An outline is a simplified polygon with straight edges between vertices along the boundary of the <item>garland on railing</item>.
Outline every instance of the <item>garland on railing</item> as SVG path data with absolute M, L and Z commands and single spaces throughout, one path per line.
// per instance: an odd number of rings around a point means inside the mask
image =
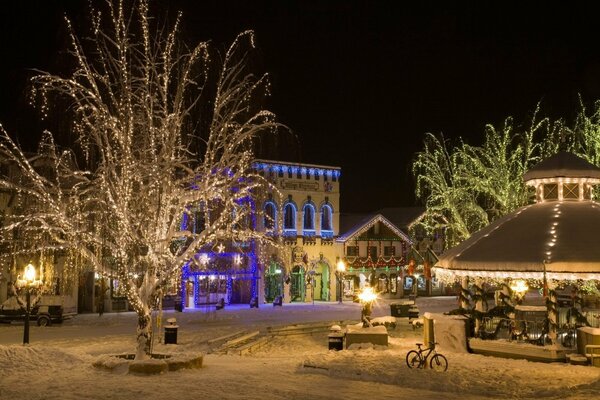
M 499 293 L 499 298 L 502 305 L 506 310 L 507 315 L 508 314 L 514 312 L 515 307 L 511 299 L 513 295 L 513 291 L 512 290 L 507 282 L 502 282 L 501 286 L 502 288 Z M 505 289 L 506 291 L 508 294 L 505 293 Z
M 557 295 L 555 287 L 551 287 L 553 288 L 549 288 L 548 295 L 546 301 L 546 305 L 548 317 L 546 318 L 547 324 L 547 332 L 551 342 L 554 343 L 556 339 L 556 333 L 558 329 L 557 318 L 558 314 L 557 303 Z

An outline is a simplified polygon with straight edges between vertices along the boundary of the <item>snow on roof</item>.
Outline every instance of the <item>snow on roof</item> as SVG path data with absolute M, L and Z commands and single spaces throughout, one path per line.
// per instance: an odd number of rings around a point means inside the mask
M 523 175 L 523 180 L 526 182 L 534 179 L 538 179 L 558 177 L 585 178 L 593 178 L 600 179 L 600 169 L 579 156 L 566 152 L 560 152 L 542 161 L 533 167 Z
M 366 214 L 348 214 L 342 213 L 340 216 L 340 235 L 338 241 L 346 241 L 357 233 L 362 231 L 365 226 L 372 226 L 376 221 L 377 216 L 381 216 L 383 223 L 395 232 L 400 232 L 399 236 L 412 243 L 405 232 L 416 222 L 420 220 L 425 213 L 425 207 L 393 207 L 381 209 L 374 213 Z
M 345 242 L 351 239 L 356 236 L 359 236 L 374 225 L 379 222 L 383 223 L 386 226 L 395 234 L 410 244 L 412 244 L 412 240 L 408 236 L 381 214 L 377 214 L 373 216 L 368 215 L 366 216 L 361 216 L 359 220 L 360 222 L 347 231 L 340 235 L 336 240 L 338 242 Z
M 549 279 L 600 279 L 600 246 L 598 246 L 598 236 L 600 232 L 600 204 L 591 201 L 573 202 L 561 202 L 556 201 L 541 203 L 524 207 L 495 221 L 460 244 L 444 252 L 439 258 L 435 271 L 441 278 L 445 275 L 529 278 L 543 279 L 544 269 Z

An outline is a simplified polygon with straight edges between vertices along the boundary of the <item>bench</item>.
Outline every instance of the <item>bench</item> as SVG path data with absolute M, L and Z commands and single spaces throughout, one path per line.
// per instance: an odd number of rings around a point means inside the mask
M 600 345 L 586 345 L 585 348 L 585 354 L 586 358 L 590 361 L 590 365 L 597 367 L 600 367 Z

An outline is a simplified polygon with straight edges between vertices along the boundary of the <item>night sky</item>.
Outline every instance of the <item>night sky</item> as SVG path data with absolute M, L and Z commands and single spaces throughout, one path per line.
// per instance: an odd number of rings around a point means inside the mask
M 338 166 L 342 168 L 342 211 L 373 211 L 381 207 L 414 205 L 414 185 L 410 169 L 414 153 L 422 148 L 423 135 L 427 132 L 440 133 L 452 140 L 461 137 L 473 145 L 481 143 L 485 123 L 499 124 L 509 115 L 526 124 L 537 104 L 541 100 L 543 115 L 572 118 L 578 109 L 578 93 L 587 104 L 600 98 L 600 41 L 597 26 L 598 10 L 593 9 L 590 2 L 563 2 L 563 7 L 542 2 L 498 2 L 493 6 L 479 2 L 426 2 L 380 1 L 177 1 L 157 2 L 161 10 L 184 11 L 184 36 L 189 43 L 210 39 L 223 49 L 239 32 L 250 28 L 256 31 L 261 65 L 271 74 L 273 86 L 269 106 L 298 138 L 299 146 L 281 154 L 283 160 Z M 26 100 L 26 84 L 33 68 L 59 73 L 69 64 L 64 61 L 67 44 L 62 16 L 65 11 L 79 24 L 83 24 L 87 1 L 23 1 L 1 1 L 0 54 L 0 122 L 26 145 L 44 128 Z

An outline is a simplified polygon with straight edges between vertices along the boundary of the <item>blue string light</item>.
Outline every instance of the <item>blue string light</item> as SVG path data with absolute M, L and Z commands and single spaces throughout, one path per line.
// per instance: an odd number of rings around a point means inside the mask
M 279 174 L 287 172 L 290 174 L 299 174 L 299 173 L 305 177 L 318 178 L 321 176 L 326 176 L 329 178 L 335 177 L 337 180 L 341 175 L 341 171 L 338 169 L 329 169 L 321 168 L 279 164 L 271 164 L 260 162 L 255 162 L 252 166 L 256 171 L 273 172 Z

